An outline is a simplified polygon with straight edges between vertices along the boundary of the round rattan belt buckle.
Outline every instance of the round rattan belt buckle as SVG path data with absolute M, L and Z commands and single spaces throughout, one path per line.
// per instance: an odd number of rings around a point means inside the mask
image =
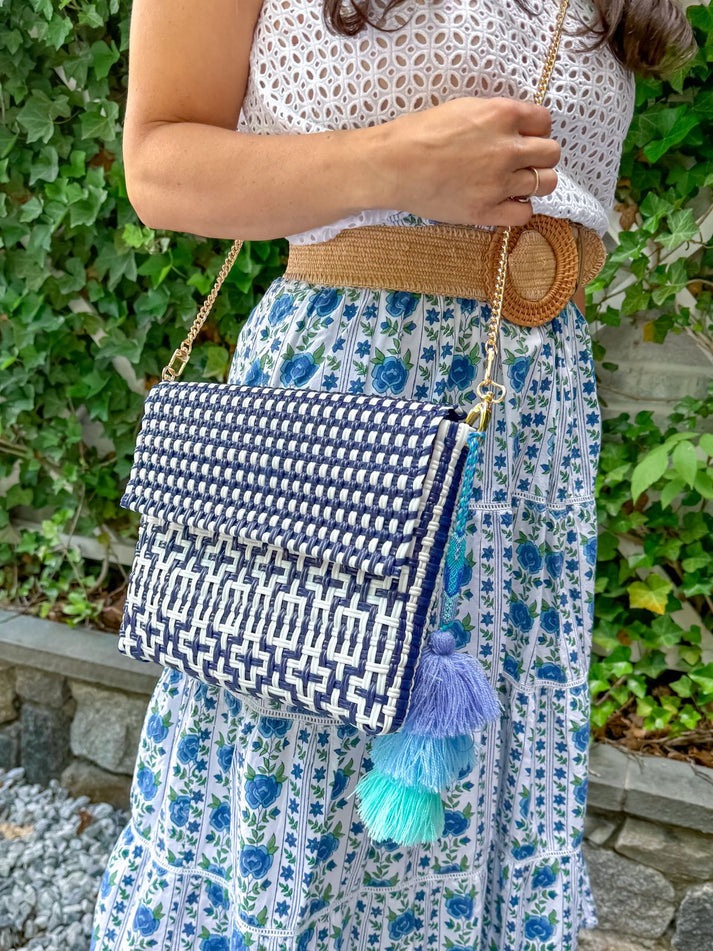
M 577 244 L 568 220 L 538 214 L 533 216 L 526 225 L 511 228 L 508 250 L 508 272 L 506 277 L 502 317 L 510 322 L 522 326 L 537 326 L 547 323 L 560 313 L 576 289 L 579 267 Z M 493 299 L 498 263 L 502 240 L 502 229 L 490 245 L 486 267 L 490 301 Z

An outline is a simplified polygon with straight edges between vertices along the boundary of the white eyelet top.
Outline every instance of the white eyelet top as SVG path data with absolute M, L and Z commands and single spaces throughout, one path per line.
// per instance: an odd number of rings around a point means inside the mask
M 557 0 L 528 0 L 530 17 L 512 0 L 407 0 L 392 11 L 383 26 L 400 28 L 388 34 L 368 26 L 357 37 L 334 36 L 324 25 L 321 0 L 264 0 L 253 35 L 248 82 L 237 130 L 259 134 L 304 133 L 375 125 L 461 96 L 502 96 L 532 100 L 552 37 L 557 13 Z M 557 188 L 552 195 L 532 200 L 534 212 L 569 218 L 604 234 L 613 200 L 623 142 L 631 120 L 634 103 L 634 77 L 605 46 L 589 51 L 593 37 L 566 35 L 595 17 L 592 0 L 570 0 L 563 36 L 545 103 L 553 115 L 553 136 L 562 146 Z M 402 209 L 367 209 L 360 213 L 287 238 L 292 243 L 305 244 L 329 239 L 345 228 L 371 224 L 410 224 L 435 223 Z M 371 3 L 370 17 L 376 20 L 384 6 Z

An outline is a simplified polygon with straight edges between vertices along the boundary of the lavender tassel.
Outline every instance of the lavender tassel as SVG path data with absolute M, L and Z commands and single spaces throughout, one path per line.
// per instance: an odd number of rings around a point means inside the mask
M 416 672 L 410 709 L 403 727 L 404 731 L 434 738 L 465 736 L 482 730 L 487 723 L 498 718 L 501 712 L 499 701 L 479 662 L 473 655 L 456 650 L 455 639 L 449 630 L 441 628 L 432 633 L 428 644 L 424 649 Z

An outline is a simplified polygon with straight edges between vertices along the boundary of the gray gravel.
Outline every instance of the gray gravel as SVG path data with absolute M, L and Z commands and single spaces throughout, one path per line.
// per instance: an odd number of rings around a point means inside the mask
M 110 853 L 129 815 L 105 803 L 93 804 L 86 796 L 73 798 L 53 779 L 47 788 L 25 783 L 22 768 L 0 771 L 0 951 L 16 951 L 20 948 L 47 951 L 89 951 L 93 913 L 100 882 Z

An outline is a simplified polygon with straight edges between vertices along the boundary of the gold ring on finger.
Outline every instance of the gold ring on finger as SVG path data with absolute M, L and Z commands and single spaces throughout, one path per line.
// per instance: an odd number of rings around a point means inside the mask
M 528 169 L 534 173 L 535 177 L 535 186 L 532 192 L 530 197 L 536 196 L 539 190 L 540 182 L 540 177 L 538 169 L 534 167 L 528 167 Z

